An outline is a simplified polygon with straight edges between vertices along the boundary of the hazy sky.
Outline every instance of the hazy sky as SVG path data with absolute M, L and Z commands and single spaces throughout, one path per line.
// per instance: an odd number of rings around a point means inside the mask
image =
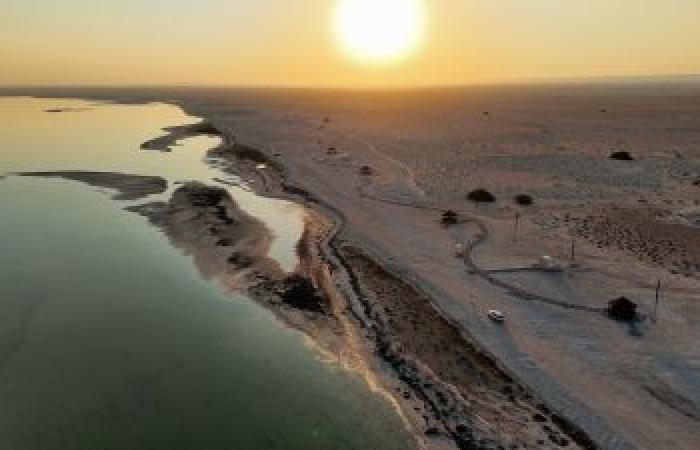
M 415 85 L 571 77 L 700 73 L 700 0 L 427 0 L 428 27 L 422 47 L 403 62 L 383 65 L 366 65 L 350 59 L 339 48 L 331 27 L 336 0 L 3 0 L 0 12 L 0 84 L 270 84 L 355 86 L 368 85 Z

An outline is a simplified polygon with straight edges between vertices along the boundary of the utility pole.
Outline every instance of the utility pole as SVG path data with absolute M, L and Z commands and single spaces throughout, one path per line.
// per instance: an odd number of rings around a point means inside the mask
M 570 257 L 572 265 L 573 264 L 575 260 L 575 243 L 576 243 L 575 239 L 572 239 Z
M 517 242 L 518 228 L 519 228 L 520 214 L 521 213 L 517 212 L 515 213 L 514 230 L 514 242 Z
M 655 300 L 654 311 L 654 322 L 658 321 L 657 320 L 657 316 L 658 306 L 660 301 L 661 281 L 662 280 L 658 280 L 656 290 Z

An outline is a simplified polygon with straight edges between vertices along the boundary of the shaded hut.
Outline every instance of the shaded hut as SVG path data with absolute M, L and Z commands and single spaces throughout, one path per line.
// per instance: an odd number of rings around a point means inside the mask
M 496 201 L 495 196 L 490 192 L 484 189 L 480 188 L 470 192 L 467 196 L 467 199 L 473 202 L 478 203 L 492 203 Z
M 617 152 L 613 152 L 610 156 L 610 159 L 622 161 L 633 161 L 634 159 L 629 152 L 625 151 L 615 151 Z

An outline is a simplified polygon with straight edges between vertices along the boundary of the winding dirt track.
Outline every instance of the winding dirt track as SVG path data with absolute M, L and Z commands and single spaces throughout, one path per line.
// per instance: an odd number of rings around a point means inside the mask
M 569 309 L 597 313 L 602 313 L 606 309 L 599 307 L 591 307 L 545 296 L 527 291 L 512 284 L 493 277 L 491 273 L 478 265 L 473 256 L 473 251 L 488 240 L 490 233 L 484 222 L 465 211 L 456 211 L 466 218 L 462 221 L 462 225 L 470 223 L 476 225 L 479 229 L 479 233 L 470 241 L 460 243 L 464 246 L 463 259 L 465 264 L 472 274 L 479 276 L 493 285 L 505 290 L 511 295 L 522 300 L 540 302 Z M 372 177 L 365 177 L 357 187 L 358 192 L 361 197 L 388 204 L 430 211 L 443 211 L 447 208 L 431 205 L 426 201 L 422 204 L 417 201 L 406 201 L 384 198 L 368 191 L 372 183 Z M 368 148 L 371 152 L 391 165 L 398 167 L 405 175 L 405 181 L 409 182 L 411 190 L 421 194 L 425 195 L 419 187 L 411 168 L 406 164 L 381 152 L 374 144 L 356 137 L 353 133 L 343 136 L 356 141 Z

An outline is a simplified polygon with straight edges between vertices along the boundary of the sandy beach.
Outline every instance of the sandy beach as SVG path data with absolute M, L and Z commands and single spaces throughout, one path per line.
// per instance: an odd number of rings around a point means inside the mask
M 4 94 L 74 97 L 131 102 L 168 101 L 205 120 L 202 126 L 164 130 L 165 136 L 143 144 L 143 151 L 161 151 L 185 135 L 220 134 L 223 144 L 208 154 L 229 171 L 252 181 L 258 195 L 291 199 L 309 208 L 306 232 L 297 248 L 302 263 L 291 280 L 266 256 L 270 238 L 259 224 L 210 188 L 187 184 L 178 189 L 170 202 L 133 210 L 151 217 L 181 250 L 192 255 L 201 271 L 269 306 L 286 323 L 304 331 L 328 351 L 366 368 L 375 382 L 392 395 L 425 448 L 495 449 L 503 448 L 694 449 L 700 438 L 700 353 L 696 323 L 700 317 L 700 89 L 699 83 L 656 83 L 615 86 L 596 84 L 497 86 L 393 92 L 241 89 L 111 89 L 0 90 Z M 105 187 L 121 186 L 124 198 L 162 189 L 158 181 L 72 173 L 54 175 Z M 604 313 L 609 301 L 623 295 L 638 304 L 638 320 L 618 323 Z M 467 194 L 479 187 L 493 193 L 496 202 L 479 204 L 467 200 Z M 561 270 L 548 271 L 532 266 L 547 254 Z M 493 308 L 506 314 L 505 324 L 494 324 L 485 314 Z M 513 197 L 528 194 L 534 204 L 518 205 Z M 447 210 L 456 212 L 454 223 L 440 223 Z M 295 294 L 301 292 L 314 301 L 298 303 Z M 628 152 L 630 159 L 610 158 L 616 152 Z M 660 280 L 662 289 L 658 302 L 654 292 Z

